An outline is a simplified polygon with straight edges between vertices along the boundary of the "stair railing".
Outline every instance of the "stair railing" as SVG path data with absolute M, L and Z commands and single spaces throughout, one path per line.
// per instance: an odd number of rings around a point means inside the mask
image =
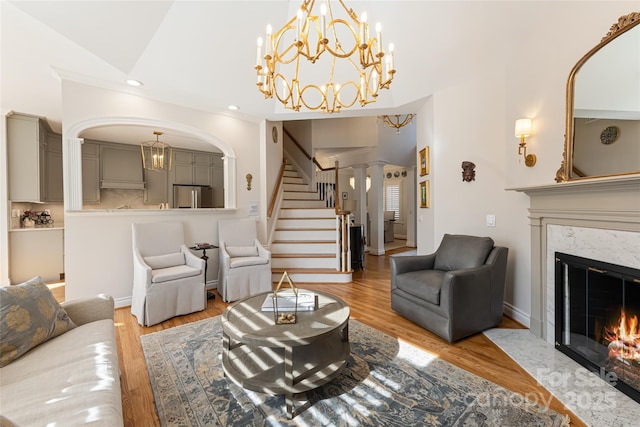
M 339 271 L 343 272 L 347 272 L 351 271 L 350 230 L 350 212 L 343 209 L 342 203 L 342 198 L 337 196 L 341 194 L 339 184 L 339 162 L 336 160 L 333 180 L 335 183 L 335 199 L 334 203 L 337 225 L 338 236 L 337 254 L 339 261 Z
M 271 218 L 277 200 L 280 194 L 281 194 L 280 189 L 281 188 L 285 170 L 286 166 L 286 162 L 287 161 L 283 160 L 276 182 L 276 185 L 273 191 L 269 205 L 267 216 L 269 218 Z

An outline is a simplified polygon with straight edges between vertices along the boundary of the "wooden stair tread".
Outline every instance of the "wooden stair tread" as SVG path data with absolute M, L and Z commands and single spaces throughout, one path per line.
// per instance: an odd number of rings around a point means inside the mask
M 330 231 L 335 231 L 335 228 L 331 228 L 327 227 L 323 228 L 314 228 L 308 227 L 310 228 L 276 228 L 275 231 Z
M 319 194 L 318 191 L 302 190 L 286 190 L 283 192 L 288 193 L 308 193 Z
M 276 240 L 271 243 L 274 244 L 334 244 L 337 242 L 334 240 Z
M 290 253 L 273 253 L 273 251 L 271 257 L 274 258 L 336 258 L 336 254 L 304 254 L 294 253 L 296 254 Z
M 282 273 L 286 271 L 291 274 L 299 273 L 314 274 L 347 274 L 351 272 L 344 272 L 338 271 L 334 268 L 272 268 L 272 273 Z

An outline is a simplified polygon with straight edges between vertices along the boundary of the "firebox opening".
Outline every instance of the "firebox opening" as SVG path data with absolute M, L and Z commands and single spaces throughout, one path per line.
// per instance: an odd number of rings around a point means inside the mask
M 638 319 L 640 315 L 640 270 L 556 252 L 555 263 L 555 347 L 587 368 L 597 372 L 613 373 L 615 377 L 614 386 L 640 403 L 640 332 L 638 328 Z

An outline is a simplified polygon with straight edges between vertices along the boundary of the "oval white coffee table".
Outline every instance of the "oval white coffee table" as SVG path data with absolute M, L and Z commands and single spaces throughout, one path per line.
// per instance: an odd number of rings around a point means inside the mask
M 350 354 L 350 347 L 348 335 L 349 308 L 345 302 L 336 296 L 324 292 L 299 290 L 318 294 L 319 309 L 311 311 L 298 311 L 296 324 L 276 325 L 274 321 L 273 312 L 261 312 L 261 306 L 271 292 L 258 294 L 238 301 L 227 308 L 222 317 L 223 343 L 222 364 L 226 376 L 243 388 L 271 394 L 284 394 L 286 399 L 286 409 L 289 419 L 294 417 L 293 395 L 316 388 L 332 380 L 344 369 Z

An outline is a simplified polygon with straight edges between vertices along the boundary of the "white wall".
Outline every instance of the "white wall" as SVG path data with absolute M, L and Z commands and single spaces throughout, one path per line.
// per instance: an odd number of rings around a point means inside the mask
M 522 323 L 528 325 L 531 301 L 531 276 L 530 231 L 528 223 L 529 197 L 505 189 L 554 183 L 555 174 L 561 163 L 564 146 L 566 84 L 569 73 L 577 61 L 601 39 L 618 17 L 638 8 L 637 2 L 565 2 L 545 3 L 545 14 L 538 10 L 540 21 L 510 55 L 510 61 L 502 67 L 477 71 L 474 78 L 438 91 L 418 112 L 417 133 L 417 150 L 431 144 L 431 175 L 417 178 L 418 183 L 426 178 L 431 181 L 431 209 L 417 209 L 418 227 L 418 253 L 430 253 L 437 247 L 444 233 L 460 233 L 491 236 L 498 244 L 509 247 L 509 259 L 506 296 L 506 312 Z M 514 121 L 522 117 L 534 118 L 534 135 L 527 139 L 528 151 L 537 155 L 538 161 L 534 168 L 526 167 L 517 152 L 518 141 L 514 136 Z M 470 183 L 462 182 L 461 163 L 464 159 L 476 163 L 476 180 Z M 496 228 L 485 226 L 486 214 L 496 214 Z
M 527 218 L 528 198 L 514 192 L 505 191 L 505 169 L 506 157 L 517 153 L 505 152 L 505 133 L 506 121 L 504 104 L 499 102 L 486 103 L 487 99 L 504 99 L 506 95 L 504 70 L 496 69 L 479 75 L 473 80 L 441 91 L 434 96 L 434 128 L 435 132 L 432 165 L 436 164 L 437 185 L 432 186 L 432 209 L 434 213 L 434 242 L 440 242 L 444 234 L 465 234 L 491 237 L 497 245 L 506 246 L 510 249 L 507 277 L 506 303 L 514 308 L 516 318 L 526 318 L 530 310 L 530 255 Z M 475 164 L 476 180 L 469 182 L 462 181 L 462 161 L 470 161 Z M 486 227 L 486 216 L 490 214 L 496 217 L 496 227 Z
M 180 210 L 115 212 L 101 211 L 65 212 L 65 258 L 66 298 L 71 299 L 88 296 L 103 292 L 113 295 L 119 305 L 127 305 L 131 294 L 132 274 L 131 224 L 135 222 L 179 221 L 184 223 L 186 244 L 201 242 L 217 243 L 217 223 L 219 219 L 231 217 L 247 217 L 249 201 L 259 201 L 259 238 L 264 241 L 266 234 L 266 198 L 264 181 L 268 179 L 265 170 L 266 160 L 272 158 L 271 148 L 266 148 L 265 122 L 258 124 L 238 119 L 231 114 L 212 114 L 146 99 L 133 94 L 112 91 L 63 80 L 62 90 L 63 108 L 63 140 L 76 137 L 78 133 L 71 135 L 85 123 L 105 118 L 120 118 L 124 120 L 147 120 L 171 128 L 188 130 L 219 147 L 235 163 L 224 180 L 234 186 L 227 191 L 233 195 L 229 208 L 185 212 Z M 213 280 L 217 275 L 217 251 L 210 251 L 208 279 Z M 65 177 L 75 176 L 66 169 L 80 166 L 69 162 L 65 153 Z M 245 176 L 249 173 L 253 175 L 252 190 L 247 190 Z M 65 201 L 70 198 L 68 192 L 74 186 L 65 184 Z
M 416 196 L 416 241 L 417 253 L 420 255 L 431 253 L 437 248 L 439 241 L 434 241 L 434 231 L 435 211 L 434 207 L 438 201 L 435 197 L 433 189 L 437 183 L 436 177 L 439 169 L 440 169 L 437 155 L 438 153 L 434 138 L 434 101 L 433 97 L 429 97 L 423 106 L 419 109 L 416 120 L 416 153 L 426 147 L 430 148 L 430 173 L 425 176 L 420 176 L 420 171 L 419 162 L 416 154 L 415 164 L 417 165 L 415 172 L 416 192 L 421 182 L 429 181 L 429 186 L 431 190 L 431 208 L 420 208 L 420 199 Z

